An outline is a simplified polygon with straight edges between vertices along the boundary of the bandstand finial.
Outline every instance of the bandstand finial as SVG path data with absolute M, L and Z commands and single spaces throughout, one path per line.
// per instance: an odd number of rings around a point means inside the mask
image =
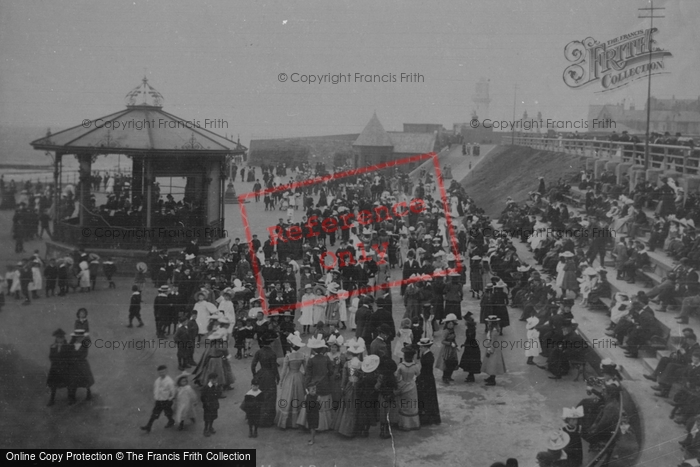
M 127 107 L 136 106 L 143 106 L 162 107 L 164 99 L 162 95 L 148 83 L 148 79 L 145 73 L 141 84 L 128 93 L 125 98 Z

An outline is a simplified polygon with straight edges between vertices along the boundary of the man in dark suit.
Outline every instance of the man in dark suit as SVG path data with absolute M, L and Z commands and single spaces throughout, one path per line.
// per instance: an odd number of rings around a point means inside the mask
M 658 385 L 651 388 L 659 392 L 654 394 L 660 397 L 668 397 L 670 391 L 673 384 L 681 380 L 686 374 L 692 363 L 692 356 L 696 351 L 700 351 L 700 347 L 697 342 L 697 338 L 694 334 L 685 338 L 686 343 L 690 345 L 677 361 L 678 362 L 668 363 L 662 372 L 658 376 Z
M 680 347 L 677 351 L 673 352 L 668 356 L 662 357 L 659 361 L 656 368 L 651 375 L 642 375 L 648 380 L 656 382 L 658 377 L 661 375 L 669 364 L 686 364 L 690 363 L 692 352 L 696 349 L 700 349 L 700 344 L 698 344 L 694 331 L 690 328 L 685 328 L 682 332 L 682 342 Z
M 170 300 L 168 296 L 169 287 L 165 285 L 159 288 L 159 292 L 154 301 L 154 315 L 156 326 L 156 333 L 158 338 L 162 338 L 165 337 L 165 330 L 168 325 L 168 319 L 170 303 Z
M 364 340 L 366 333 L 366 328 L 369 328 L 370 321 L 372 312 L 369 301 L 368 297 L 364 295 L 360 297 L 359 306 L 355 316 L 356 327 L 356 331 L 355 335 L 356 339 L 363 338 Z
M 407 285 L 405 281 L 410 278 L 414 274 L 419 273 L 421 268 L 418 262 L 415 258 L 415 254 L 411 249 L 407 254 L 407 259 L 404 264 L 402 277 L 403 281 L 401 285 L 401 295 L 403 296 L 405 292 Z
M 627 346 L 625 355 L 629 358 L 637 358 L 639 349 L 643 344 L 644 346 L 657 330 L 657 321 L 654 315 L 654 311 L 648 306 L 648 297 L 644 296 L 637 296 L 637 300 L 640 301 L 643 307 L 635 319 L 635 328 L 629 334 L 627 340 Z
M 371 314 L 369 326 L 371 335 L 374 340 L 379 337 L 381 328 L 388 331 L 385 341 L 390 345 L 396 334 L 395 325 L 393 318 L 392 313 L 385 308 L 379 307 L 375 312 Z
M 369 349 L 369 355 L 376 355 L 380 357 L 380 359 L 390 356 L 391 354 L 389 346 L 387 342 L 388 336 L 391 331 L 387 325 L 381 325 L 378 331 L 378 335 L 372 342 Z

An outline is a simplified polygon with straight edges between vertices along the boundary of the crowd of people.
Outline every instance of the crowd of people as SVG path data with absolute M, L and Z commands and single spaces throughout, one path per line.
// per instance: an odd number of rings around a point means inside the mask
M 585 290 L 587 307 L 600 306 L 599 298 L 610 297 L 609 283 L 606 291 L 604 267 L 591 267 L 599 251 L 590 245 L 587 255 L 572 237 L 551 238 L 534 228 L 537 213 L 551 222 L 566 222 L 559 208 L 556 214 L 541 207 L 542 200 L 559 196 L 557 189 L 534 196 L 532 205 L 520 206 L 510 200 L 499 220 L 505 228 L 529 226 L 534 235 L 523 235 L 544 268 L 558 278 L 549 280 L 517 254 L 513 236 L 486 235 L 492 222 L 455 181 L 448 188 L 456 241 L 452 242 L 442 201 L 433 196 L 429 181 L 420 180 L 411 196 L 351 189 L 375 182 L 367 176 L 328 188 L 327 195 L 306 205 L 300 222 L 278 221 L 263 245 L 255 234 L 251 243 L 234 240 L 228 252 L 216 259 L 200 255 L 196 239 L 176 257 L 154 247 L 137 271 L 129 308 L 129 328 L 135 318 L 141 327 L 141 293 L 148 275 L 159 292 L 153 305 L 157 337 L 172 336 L 177 343 L 178 376 L 175 382 L 161 366 L 154 388 L 155 408 L 143 431 L 148 431 L 163 411 L 171 427 L 177 422 L 182 430 L 191 414 L 204 411 L 204 436 L 213 436 L 220 398 L 236 383 L 230 360 L 251 358 L 252 381 L 241 408 L 245 411 L 250 437 L 256 437 L 258 427 L 309 428 L 313 444 L 316 432 L 332 430 L 349 437 L 367 437 L 372 426 L 379 425 L 379 438 L 393 437 L 393 429 L 410 430 L 441 421 L 433 367 L 442 371 L 442 384 L 454 384 L 453 373 L 460 368 L 466 373 L 465 384 L 475 383 L 475 376 L 483 373 L 485 386 L 495 386 L 497 377 L 507 372 L 501 342 L 510 323 L 508 306 L 522 309 L 521 320 L 526 322 L 526 363 L 548 370 L 556 380 L 567 374 L 574 363 L 585 359 L 571 306 Z M 581 438 L 587 440 L 592 450 L 600 449 L 616 428 L 619 405 L 619 374 L 602 368 L 612 374 L 600 392 L 571 409 L 563 429 L 548 439 L 548 450 L 536 456 L 541 465 L 552 465 L 568 456 L 573 467 L 582 456 Z M 393 268 L 401 269 L 404 316 L 396 327 L 388 282 Z M 382 212 L 404 202 L 406 216 L 373 216 L 360 224 L 361 211 Z M 481 300 L 478 315 L 463 309 L 463 289 L 468 283 L 473 298 Z M 320 227 L 330 218 L 340 225 L 336 236 Z M 477 340 L 478 324 L 484 325 L 485 340 L 493 344 L 486 348 Z M 456 329 L 464 321 L 466 340 L 458 346 Z M 332 253 L 338 260 L 331 269 L 322 259 Z M 301 240 L 293 240 L 286 233 L 298 226 Z M 256 272 L 265 294 L 258 295 Z M 195 359 L 195 351 L 204 343 L 204 352 Z M 422 209 L 410 210 L 420 200 Z M 545 365 L 534 361 L 546 357 Z
M 532 202 L 523 207 L 510 202 L 500 221 L 512 228 L 522 228 L 533 235 L 524 235 L 537 261 L 551 277 L 550 287 L 569 297 L 570 304 L 578 297 L 585 308 L 609 310 L 610 323 L 606 334 L 624 349 L 627 358 L 638 358 L 641 348 L 649 346 L 667 346 L 663 328 L 654 313 L 681 309 L 676 321 L 687 325 L 689 316 L 699 307 L 697 261 L 688 257 L 694 250 L 694 242 L 684 242 L 685 250 L 679 255 L 671 247 L 677 234 L 694 238 L 695 199 L 691 196 L 685 199 L 672 178 L 663 178 L 656 188 L 641 182 L 629 197 L 618 192 L 621 187 L 605 174 L 598 180 L 583 172 L 581 178 L 573 179 L 588 193 L 579 212 L 571 211 L 561 200 L 566 199 L 570 186 L 561 181 L 547 191 L 542 180 L 538 190 L 530 193 Z M 678 388 L 673 397 L 673 408 L 670 417 L 687 428 L 688 438 L 680 442 L 689 457 L 697 457 L 698 452 L 695 427 L 700 413 L 700 353 L 693 328 L 684 328 L 682 345 L 669 356 L 661 358 L 655 371 L 644 377 L 658 384 L 652 387 L 657 397 L 670 398 L 672 387 Z M 609 249 L 617 271 L 617 279 L 632 283 L 642 275 L 636 273 L 649 264 L 648 251 L 664 247 L 666 255 L 679 260 L 650 291 L 612 293 L 604 261 Z M 649 241 L 643 241 L 639 230 L 646 215 L 642 209 L 655 207 L 655 218 Z M 538 320 L 535 308 L 523 314 L 532 330 L 528 337 L 540 337 L 538 325 L 530 322 Z M 553 366 L 549 357 L 547 368 L 556 376 L 562 359 L 555 359 Z M 570 350 L 564 361 L 577 362 L 582 358 Z M 656 311 L 651 306 L 652 302 L 662 306 Z M 617 209 L 618 203 L 625 205 L 621 211 Z M 593 268 L 596 258 L 601 266 Z

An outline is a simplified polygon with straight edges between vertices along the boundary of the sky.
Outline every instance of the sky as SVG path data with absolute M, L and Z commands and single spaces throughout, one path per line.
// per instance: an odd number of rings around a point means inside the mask
M 526 110 L 531 117 L 541 111 L 545 118 L 585 120 L 589 104 L 632 102 L 643 107 L 646 96 L 646 80 L 612 92 L 599 95 L 600 85 L 570 90 L 561 77 L 568 64 L 563 49 L 569 42 L 590 37 L 604 41 L 647 26 L 649 19 L 639 19 L 637 9 L 650 5 L 647 0 L 500 0 L 431 2 L 407 0 L 216 1 L 14 1 L 0 0 L 0 125 L 30 125 L 58 130 L 123 109 L 126 95 L 146 74 L 150 84 L 164 95 L 164 110 L 187 120 L 223 119 L 229 127 L 213 131 L 239 137 L 244 145 L 252 138 L 264 138 L 359 133 L 375 111 L 386 130 L 401 130 L 402 123 L 440 123 L 451 129 L 453 123 L 470 121 L 475 84 L 481 77 L 490 80 L 490 118 L 512 120 L 514 99 L 517 118 Z M 652 93 L 659 97 L 698 98 L 700 78 L 700 0 L 658 0 L 654 5 L 665 7 L 656 38 L 658 45 L 674 54 L 666 61 L 669 74 L 654 78 Z M 314 84 L 279 82 L 279 74 L 387 74 L 420 73 L 424 82 Z

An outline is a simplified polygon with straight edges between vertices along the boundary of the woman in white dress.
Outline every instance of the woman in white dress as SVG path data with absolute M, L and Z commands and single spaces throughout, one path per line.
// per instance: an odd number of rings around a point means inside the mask
M 557 289 L 561 289 L 563 285 L 564 276 L 565 272 L 564 269 L 566 265 L 566 256 L 563 254 L 559 254 L 559 262 L 557 263 L 556 270 L 557 274 L 556 281 L 556 285 Z
M 459 200 L 457 196 L 452 196 L 450 200 L 450 214 L 453 219 L 455 219 L 459 217 L 459 212 L 458 208 L 459 204 Z
M 526 344 L 525 355 L 527 358 L 527 365 L 534 365 L 534 357 L 539 356 L 541 352 L 539 336 L 540 336 L 540 331 L 535 328 L 539 324 L 539 320 L 537 317 L 533 316 L 526 320 Z
M 200 331 L 198 331 L 199 336 L 205 335 L 207 334 L 210 320 L 210 316 L 218 313 L 216 306 L 209 302 L 205 301 L 205 294 L 200 291 L 197 295 L 197 301 L 194 305 L 193 309 L 197 312 L 196 322 Z
M 315 325 L 319 322 L 324 321 L 326 312 L 327 302 L 321 302 L 313 304 L 312 324 Z
M 230 289 L 225 289 L 221 297 L 222 299 L 219 304 L 217 311 L 221 312 L 231 323 L 236 323 L 236 316 L 234 306 L 231 300 L 232 293 Z M 233 330 L 234 326 L 229 326 L 227 330 L 229 336 L 232 335 Z M 199 311 L 198 316 L 199 318 Z
M 37 261 L 33 261 L 31 269 L 32 273 L 32 281 L 29 285 L 29 289 L 32 293 L 33 298 L 39 298 L 38 293 L 39 291 L 43 290 L 43 282 L 41 270 Z
M 302 326 L 302 334 L 308 334 L 310 330 L 310 326 L 314 325 L 313 316 L 314 309 L 315 305 L 310 303 L 304 304 L 308 302 L 311 302 L 317 298 L 317 297 L 313 292 L 311 284 L 305 284 L 305 291 L 302 297 L 301 303 L 306 305 L 301 305 L 301 315 L 298 323 Z

